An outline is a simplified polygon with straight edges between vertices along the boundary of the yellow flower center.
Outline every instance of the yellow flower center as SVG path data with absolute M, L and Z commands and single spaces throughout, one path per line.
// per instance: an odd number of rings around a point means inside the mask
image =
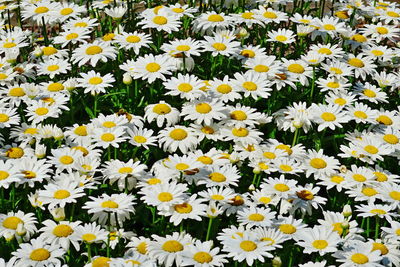
M 63 8 L 60 12 L 61 15 L 65 16 L 70 14 L 73 13 L 74 10 L 71 8 Z
M 24 223 L 20 218 L 13 216 L 9 217 L 7 217 L 3 222 L 2 224 L 4 228 L 15 230 L 17 229 L 18 224 L 23 223 Z
M 144 255 L 147 254 L 147 244 L 145 242 L 141 242 L 136 248 L 138 252 Z
M 334 175 L 332 175 L 330 180 L 335 183 L 339 184 L 344 181 L 344 178 L 342 176 Z
M 3 80 L 8 78 L 8 75 L 4 74 L 5 73 L 0 73 L 0 80 Z
M 134 138 L 133 138 L 135 142 L 140 143 L 145 143 L 147 142 L 147 138 L 146 138 L 143 136 L 134 136 Z
M 339 88 L 340 84 L 336 82 L 328 82 L 326 85 L 331 88 Z
M 296 232 L 297 231 L 296 227 L 291 224 L 283 224 L 279 226 L 279 229 L 282 233 L 287 234 L 292 234 Z
M 125 174 L 132 173 L 133 169 L 134 168 L 128 167 L 122 167 L 117 171 L 121 174 Z
M 263 13 L 263 15 L 265 18 L 272 19 L 276 19 L 277 17 L 276 13 L 269 11 L 267 11 Z
M 162 68 L 161 67 L 158 63 L 152 62 L 153 63 L 148 63 L 146 66 L 146 70 L 149 72 L 153 73 L 158 71 Z
M 280 42 L 284 42 L 287 41 L 288 38 L 286 36 L 282 35 L 277 35 L 275 38 L 276 40 Z
M 131 35 L 127 37 L 126 36 L 126 41 L 130 43 L 137 43 L 141 41 L 141 38 L 139 36 Z
M 314 240 L 312 244 L 314 248 L 319 249 L 321 250 L 326 248 L 328 246 L 328 242 L 325 240 Z
M 225 182 L 227 180 L 226 176 L 218 172 L 214 172 L 208 175 L 211 180 L 215 182 Z
M 46 115 L 49 111 L 48 109 L 44 107 L 39 107 L 41 108 L 37 108 L 35 111 L 36 114 L 40 116 Z
M 290 172 L 294 169 L 290 166 L 285 164 L 281 164 L 279 167 L 282 171 L 286 172 Z
M 189 92 L 193 90 L 193 86 L 191 84 L 187 83 L 182 83 L 178 85 L 178 90 L 182 92 L 186 92 L 185 93 Z
M 213 258 L 209 253 L 205 252 L 198 252 L 193 255 L 193 259 L 197 262 L 202 264 L 204 263 L 208 263 L 212 261 L 213 259 Z
M 195 108 L 198 113 L 205 114 L 209 113 L 212 109 L 212 108 L 209 104 L 205 103 L 201 103 L 197 104 Z
M 20 97 L 25 95 L 25 93 L 23 89 L 24 88 L 18 87 L 16 87 L 9 90 L 9 95 L 15 97 Z
M 261 203 L 266 204 L 270 203 L 272 199 L 269 197 L 261 197 L 259 200 Z
M 297 192 L 296 191 L 296 195 L 303 200 L 308 200 L 306 201 L 314 199 L 314 196 L 312 192 L 308 190 L 302 190 Z
M 190 166 L 187 164 L 183 163 L 179 163 L 177 164 L 176 164 L 175 168 L 178 170 L 185 170 L 189 168 Z
M 7 179 L 9 177 L 9 173 L 5 171 L 1 170 L 0 171 L 0 181 L 3 180 Z
M 274 189 L 281 192 L 285 192 L 289 190 L 290 189 L 287 185 L 283 184 L 279 183 L 281 184 L 276 184 L 274 185 Z
M 24 178 L 29 179 L 36 178 L 36 174 L 35 172 L 26 170 L 27 171 L 21 171 L 22 174 L 24 174 Z
M 214 200 L 220 201 L 225 199 L 225 197 L 221 195 L 217 194 L 213 194 L 215 195 L 211 195 L 211 198 Z
M 37 7 L 34 12 L 38 14 L 47 13 L 49 10 L 49 8 L 43 6 L 41 7 Z
M 388 33 L 389 32 L 387 28 L 383 27 L 376 27 L 377 34 L 378 33 L 383 35 Z
M 62 164 L 67 165 L 71 164 L 75 161 L 74 160 L 71 156 L 65 155 L 63 156 L 61 156 L 59 160 Z
M 342 106 L 346 104 L 348 102 L 343 98 L 339 98 L 335 99 L 334 103 L 339 105 Z
M 158 196 L 158 200 L 162 202 L 168 202 L 172 200 L 173 199 L 173 195 L 171 193 L 167 192 L 161 192 Z
M 3 123 L 9 121 L 9 116 L 6 114 L 0 114 L 0 123 Z
M 65 36 L 66 40 L 70 40 L 75 39 L 80 36 L 76 33 L 71 33 Z
M 93 45 L 95 46 L 91 46 L 86 49 L 86 54 L 89 55 L 94 55 L 99 54 L 103 52 L 103 49 L 99 46 Z
M 105 133 L 101 135 L 101 140 L 105 142 L 111 142 L 115 140 L 115 136 L 111 133 Z
M 331 67 L 330 70 L 332 72 L 333 72 L 338 75 L 343 74 L 343 71 L 340 69 L 335 67 Z
M 147 182 L 149 185 L 153 185 L 161 183 L 161 180 L 157 178 L 151 178 L 147 180 Z
M 168 21 L 166 17 L 162 16 L 156 16 L 153 18 L 153 22 L 158 25 L 164 25 L 168 23 Z
M 166 104 L 158 104 L 153 107 L 153 112 L 154 112 L 159 115 L 162 115 L 167 114 L 171 112 L 171 107 Z
M 376 56 L 380 56 L 385 55 L 383 54 L 385 53 L 380 50 L 372 50 L 371 53 Z
M 240 110 L 237 110 L 230 113 L 230 118 L 235 120 L 242 121 L 247 119 L 247 114 L 244 112 Z
M 364 150 L 369 153 L 372 154 L 376 154 L 380 151 L 374 146 L 372 145 L 368 145 L 364 147 Z
M 361 253 L 356 253 L 352 255 L 351 258 L 352 261 L 357 264 L 364 264 L 369 262 L 369 258 L 365 255 Z
M 365 112 L 361 111 L 356 111 L 352 114 L 358 118 L 364 119 L 368 118 L 367 114 Z
M 48 85 L 47 90 L 51 92 L 58 92 L 63 90 L 64 89 L 64 85 L 60 83 L 52 83 Z
M 225 44 L 221 43 L 217 43 L 219 42 L 212 44 L 212 47 L 218 51 L 223 51 L 227 49 L 225 48 L 227 48 Z
M 5 42 L 3 45 L 4 48 L 12 48 L 16 46 L 16 44 L 12 42 Z
M 13 147 L 9 149 L 5 153 L 7 157 L 12 158 L 20 158 L 25 154 L 23 149 L 19 147 Z
M 83 125 L 84 126 L 79 126 L 74 129 L 74 133 L 79 136 L 86 136 L 88 135 L 87 131 L 87 127 Z
M 366 42 L 367 40 L 367 38 L 365 36 L 358 34 L 354 35 L 353 35 L 351 39 L 354 41 L 361 43 Z
M 103 81 L 104 80 L 100 77 L 93 77 L 89 79 L 88 82 L 89 84 L 93 85 L 97 85 L 102 83 Z
M 104 208 L 108 208 L 115 209 L 119 207 L 118 203 L 115 203 L 117 202 L 111 200 L 107 200 L 107 201 L 102 202 L 101 207 Z
M 173 8 L 172 11 L 176 13 L 183 13 L 185 10 L 181 8 Z
M 245 240 L 240 243 L 240 248 L 245 251 L 248 252 L 253 251 L 257 249 L 257 244 L 254 242 L 249 240 Z
M 181 243 L 175 240 L 168 240 L 162 245 L 162 249 L 165 251 L 172 253 L 175 253 L 183 250 L 184 247 L 183 246 Z
M 179 213 L 184 214 L 190 213 L 193 209 L 191 205 L 187 203 L 182 203 L 184 204 L 178 204 L 174 206 L 174 210 Z
M 245 19 L 253 19 L 254 17 L 253 18 L 254 13 L 252 12 L 244 12 L 246 13 L 242 13 L 241 17 Z
M 45 56 L 49 56 L 54 54 L 58 52 L 58 50 L 56 48 L 52 47 L 46 47 L 42 48 L 43 53 Z
M 248 58 L 254 58 L 255 56 L 255 52 L 251 50 L 247 49 L 245 49 L 241 51 L 241 55 Z
M 69 225 L 59 224 L 61 225 L 58 225 L 54 228 L 52 233 L 54 233 L 52 234 L 58 237 L 66 237 L 71 235 L 74 231 Z
M 398 191 L 391 191 L 389 194 L 390 197 L 394 200 L 399 201 L 400 199 L 400 192 Z
M 385 210 L 381 209 L 373 209 L 370 211 L 372 214 L 383 215 L 387 213 Z
M 381 255 L 385 255 L 389 253 L 389 251 L 385 244 L 374 242 L 373 245 L 372 251 L 374 251 L 379 250 L 381 253 Z
M 208 126 L 204 126 L 201 130 L 203 133 L 208 134 L 214 134 L 215 130 L 214 132 L 214 129 Z
M 251 213 L 248 217 L 249 220 L 252 221 L 257 221 L 255 222 L 263 221 L 265 217 L 262 214 L 256 213 L 252 214 Z
M 235 136 L 240 137 L 244 137 L 248 136 L 249 132 L 246 128 L 241 127 L 239 128 L 233 128 L 232 130 L 232 134 Z
M 323 28 L 328 31 L 336 30 L 336 27 L 334 25 L 330 24 L 327 24 L 323 25 Z
M 246 90 L 251 91 L 256 91 L 258 87 L 256 83 L 249 81 L 245 82 L 242 85 Z M 262 65 L 257 65 L 260 66 Z M 267 69 L 266 71 L 268 71 Z
M 51 256 L 50 252 L 46 249 L 42 248 L 38 248 L 31 251 L 29 258 L 33 261 L 43 261 L 47 260 Z
M 384 182 L 388 180 L 387 174 L 386 176 L 384 173 L 380 172 L 374 172 L 375 178 L 376 176 L 376 181 L 380 182 Z
M 208 17 L 208 21 L 213 22 L 220 22 L 224 21 L 224 19 L 221 15 L 217 14 L 213 14 Z
M 177 141 L 180 141 L 184 139 L 188 136 L 188 134 L 185 130 L 181 129 L 177 128 L 179 129 L 175 129 L 170 132 L 169 136 L 173 139 Z
M 383 136 L 384 141 L 390 144 L 395 144 L 399 143 L 399 138 L 396 136 L 392 134 L 387 134 Z
M 393 123 L 392 119 L 385 115 L 380 115 L 376 120 L 378 123 L 386 125 L 392 125 Z
M 353 176 L 352 176 L 355 181 L 360 182 L 364 182 L 368 179 L 363 175 L 359 174 L 353 174 Z
M 336 120 L 336 116 L 332 113 L 328 112 L 325 112 L 321 114 L 321 118 L 325 121 L 329 122 L 334 121 Z
M 109 263 L 111 260 L 110 258 L 106 257 L 99 257 L 95 259 L 92 262 L 91 266 L 94 267 L 108 267 L 110 266 Z
M 364 89 L 363 92 L 364 95 L 368 97 L 372 98 L 376 97 L 376 93 L 372 90 L 368 89 Z
M 327 165 L 327 164 L 323 159 L 319 158 L 314 158 L 310 160 L 310 164 L 313 168 L 318 169 L 322 169 L 328 166 Z
M 87 233 L 82 235 L 82 239 L 86 242 L 90 243 L 96 239 L 97 238 L 96 235 L 95 235 L 91 233 Z
M 361 60 L 357 58 L 351 58 L 348 62 L 348 64 L 354 67 L 361 68 L 363 68 L 365 65 L 362 60 Z
M 56 191 L 55 190 L 53 197 L 56 199 L 63 199 L 67 198 L 71 195 L 69 191 L 61 189 Z
M 219 93 L 224 94 L 230 93 L 232 91 L 232 87 L 227 84 L 222 84 L 220 85 L 215 89 L 219 92 Z
M 367 196 L 370 197 L 375 195 L 379 193 L 373 188 L 369 187 L 366 187 L 362 189 L 362 193 Z
M 303 66 L 299 64 L 295 63 L 294 64 L 290 64 L 287 68 L 290 72 L 299 74 L 304 73 L 305 70 Z
M 213 163 L 213 159 L 211 157 L 205 156 L 201 156 L 197 158 L 197 161 L 199 161 L 204 164 L 211 164 Z

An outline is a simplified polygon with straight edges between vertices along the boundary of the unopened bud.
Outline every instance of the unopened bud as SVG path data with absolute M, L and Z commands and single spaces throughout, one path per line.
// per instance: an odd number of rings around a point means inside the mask
M 37 46 L 34 50 L 34 52 L 33 52 L 36 57 L 41 57 L 43 54 L 43 50 L 39 47 Z
M 282 261 L 280 257 L 278 256 L 277 256 L 273 258 L 272 261 L 272 266 L 275 267 L 281 267 L 282 265 Z
M 339 171 L 340 169 L 340 172 L 344 174 L 347 173 L 347 167 L 345 165 L 341 165 Z
M 124 73 L 123 78 L 123 83 L 127 85 L 130 85 L 132 82 L 132 78 L 128 73 Z
M 346 204 L 343 209 L 342 213 L 346 218 L 351 216 L 352 214 L 352 210 L 350 205 Z
M 254 167 L 253 169 L 253 173 L 256 174 L 260 174 L 261 172 L 261 171 L 260 167 Z
M 292 123 L 295 128 L 301 128 L 304 124 L 302 120 L 295 119 Z
M 244 28 L 240 29 L 239 33 L 239 37 L 242 38 L 244 38 L 248 36 L 249 35 L 248 31 Z
M 25 235 L 27 231 L 24 225 L 24 223 L 20 223 L 17 225 L 16 232 L 19 236 L 23 236 Z
M 254 185 L 255 184 L 251 184 L 248 189 L 250 191 L 254 191 L 256 189 Z
M 344 230 L 349 229 L 349 225 L 350 226 L 348 221 L 346 220 L 342 222 L 341 225 L 341 226 Z
M 64 208 L 55 208 L 51 210 L 50 211 L 50 212 L 52 215 L 55 221 L 63 221 L 65 218 L 65 212 Z
M 12 241 L 14 238 L 14 234 L 13 234 L 9 232 L 5 232 L 3 236 L 4 236 L 5 240 L 8 242 Z

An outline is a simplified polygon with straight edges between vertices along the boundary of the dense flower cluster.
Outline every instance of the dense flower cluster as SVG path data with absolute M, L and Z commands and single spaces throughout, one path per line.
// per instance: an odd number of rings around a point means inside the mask
M 327 266 L 400 266 L 400 171 L 400 8 L 398 4 L 384 1 L 339 0 L 335 1 L 274 0 L 176 1 L 167 4 L 160 1 L 109 0 L 80 1 L 23 0 L 0 2 L 0 260 L 0 266 L 167 266 L 276 266 L 322 267 Z

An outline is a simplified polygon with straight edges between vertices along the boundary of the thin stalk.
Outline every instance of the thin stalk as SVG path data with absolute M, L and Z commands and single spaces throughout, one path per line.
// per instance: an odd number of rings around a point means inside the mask
M 206 241 L 207 241 L 209 240 L 212 226 L 213 218 L 209 218 L 208 229 L 207 228 Z

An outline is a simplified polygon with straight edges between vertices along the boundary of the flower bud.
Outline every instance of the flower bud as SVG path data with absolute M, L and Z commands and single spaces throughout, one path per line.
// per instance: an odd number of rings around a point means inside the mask
M 241 30 L 240 28 L 239 34 L 238 34 L 240 38 L 245 38 L 249 36 L 249 35 L 248 31 L 244 28 L 242 28 Z
M 302 128 L 302 127 L 304 124 L 305 123 L 301 120 L 297 119 L 294 119 L 292 123 L 294 127 L 298 129 L 301 128 Z
M 9 242 L 13 240 L 14 238 L 14 234 L 13 234 L 9 232 L 5 232 L 3 235 L 3 236 L 7 242 Z
M 260 167 L 254 167 L 253 169 L 253 173 L 256 174 L 260 174 L 261 172 L 261 171 Z
M 281 267 L 282 265 L 282 261 L 280 257 L 278 256 L 277 256 L 273 258 L 272 261 L 272 266 L 275 267 Z
M 25 229 L 24 223 L 20 223 L 17 225 L 16 232 L 19 236 L 24 236 L 27 232 L 26 227 Z
M 251 184 L 248 189 L 250 191 L 254 191 L 256 189 L 254 185 L 255 184 Z
M 50 212 L 52 215 L 55 221 L 63 221 L 65 218 L 65 212 L 64 208 L 55 208 L 51 210 L 50 211 Z
M 42 56 L 44 52 L 43 51 L 40 47 L 36 46 L 36 48 L 35 48 L 33 53 L 35 57 L 40 57 Z
M 38 143 L 36 143 L 35 152 L 35 156 L 39 159 L 41 159 L 45 157 L 46 155 L 46 146 L 42 144 Z
M 351 216 L 352 214 L 352 210 L 350 205 L 346 204 L 343 209 L 342 213 L 346 218 Z
M 124 73 L 123 78 L 123 83 L 126 85 L 130 85 L 132 82 L 132 78 L 128 73 Z

